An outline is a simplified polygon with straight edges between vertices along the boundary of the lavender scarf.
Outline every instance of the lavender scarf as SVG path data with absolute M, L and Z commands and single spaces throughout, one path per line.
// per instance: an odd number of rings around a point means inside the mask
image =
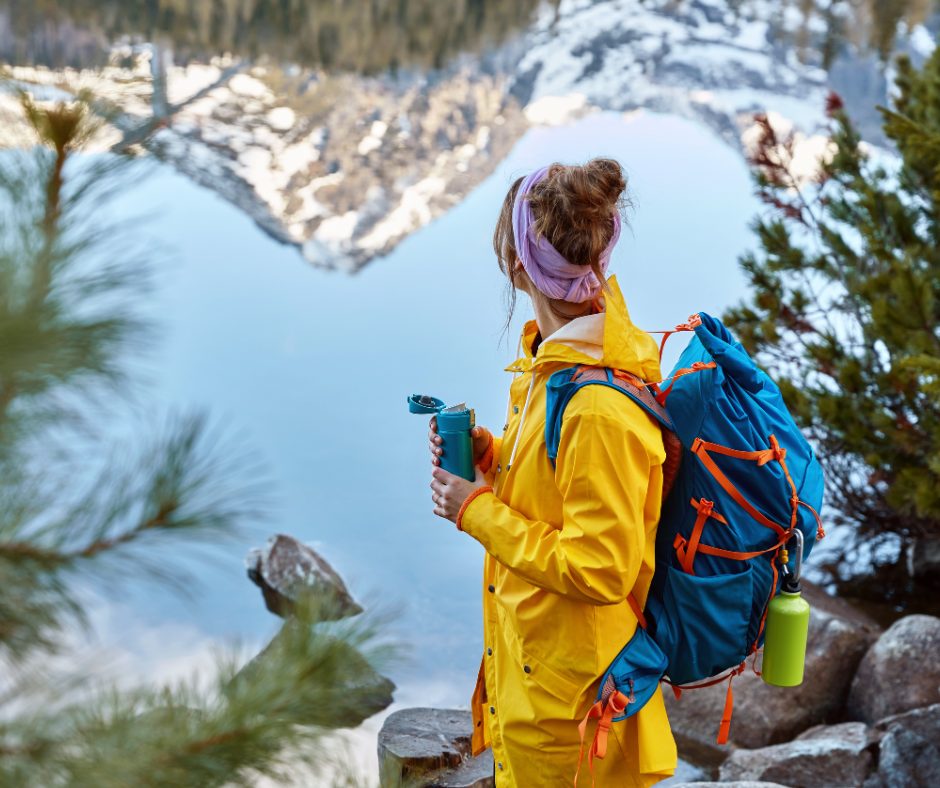
M 513 227 L 517 252 L 525 270 L 539 291 L 550 298 L 563 300 L 573 303 L 582 303 L 593 300 L 601 291 L 600 283 L 589 267 L 571 264 L 543 237 L 536 239 L 533 210 L 530 203 L 525 197 L 548 172 L 550 167 L 545 166 L 528 175 L 520 185 L 513 207 Z M 620 236 L 621 224 L 619 213 L 615 211 L 613 215 L 613 236 L 600 257 L 599 264 L 602 271 L 606 272 L 612 251 Z

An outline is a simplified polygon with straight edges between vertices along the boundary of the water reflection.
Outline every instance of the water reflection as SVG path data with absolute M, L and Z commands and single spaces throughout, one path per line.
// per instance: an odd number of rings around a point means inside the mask
M 206 0 L 5 0 L 0 6 L 10 30 L 0 46 L 0 59 L 22 64 L 81 67 L 106 61 L 108 46 L 124 37 L 147 40 L 172 49 L 180 62 L 203 61 L 224 54 L 253 59 L 268 57 L 274 62 L 368 74 L 406 67 L 441 69 L 457 54 L 499 45 L 510 34 L 526 27 L 542 0 L 462 0 L 454 3 L 437 0 L 340 0 L 302 0 L 286 3 L 275 0 L 249 0 L 240 3 Z

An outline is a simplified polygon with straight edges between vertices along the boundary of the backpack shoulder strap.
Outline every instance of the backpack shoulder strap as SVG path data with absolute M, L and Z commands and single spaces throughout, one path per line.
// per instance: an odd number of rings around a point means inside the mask
M 656 399 L 656 395 L 644 381 L 628 372 L 602 367 L 580 365 L 558 371 L 551 376 L 547 384 L 546 401 L 545 441 L 549 458 L 554 468 L 557 457 L 564 411 L 568 403 L 577 391 L 588 385 L 603 385 L 619 391 L 627 396 L 659 422 L 664 429 L 673 432 L 674 427 L 665 409 Z

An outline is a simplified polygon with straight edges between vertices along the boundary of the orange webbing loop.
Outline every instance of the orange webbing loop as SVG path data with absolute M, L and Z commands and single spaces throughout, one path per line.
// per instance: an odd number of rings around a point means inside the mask
M 690 316 L 687 323 L 676 325 L 673 330 L 660 332 L 659 331 L 649 332 L 647 333 L 660 333 L 664 335 L 659 347 L 659 357 L 661 362 L 666 342 L 670 336 L 676 333 L 688 331 L 693 331 L 697 326 L 701 325 L 701 318 L 699 314 Z
M 575 371 L 571 378 L 571 382 L 573 382 L 586 370 L 590 368 L 588 365 L 579 364 L 575 369 Z
M 816 537 L 817 541 L 823 539 L 826 535 L 819 515 L 813 507 L 802 501 L 798 501 L 798 504 L 807 507 L 813 514 L 817 523 L 817 533 Z
M 708 454 L 709 451 L 740 459 L 757 460 L 759 465 L 763 465 L 768 461 L 776 458 L 774 449 L 755 452 L 742 452 L 702 441 L 700 437 L 695 439 L 691 448 L 692 452 L 696 454 L 712 475 L 732 498 L 756 520 L 763 525 L 772 529 L 782 536 L 787 530 L 770 520 L 758 511 L 747 501 L 722 472 Z
M 628 383 L 636 388 L 640 388 L 646 384 L 639 378 L 631 373 L 622 370 L 612 369 L 611 371 L 613 376 Z
M 745 666 L 743 661 L 741 666 L 728 677 L 728 689 L 723 713 L 717 740 L 717 744 L 723 745 L 727 743 L 733 709 L 733 695 L 732 682 L 734 677 L 742 672 Z
M 777 550 L 781 545 L 788 541 L 789 532 L 774 545 L 764 550 L 745 553 L 725 550 L 700 543 L 697 546 L 696 552 L 704 553 L 713 556 L 735 560 L 743 561 L 752 559 L 766 553 Z M 686 554 L 688 541 L 679 534 L 677 534 L 673 544 L 681 563 L 684 561 Z
M 600 717 L 592 744 L 588 754 L 589 769 L 592 777 L 592 788 L 594 783 L 593 760 L 595 756 L 602 759 L 606 756 L 609 731 L 614 717 L 620 716 L 628 704 L 633 702 L 632 691 L 630 700 L 619 691 L 615 691 L 608 700 L 605 707 L 603 701 L 599 701 L 594 704 L 579 725 L 581 744 L 578 766 L 574 780 L 574 786 L 577 788 L 577 781 L 584 755 L 584 738 L 588 722 L 591 718 Z
M 647 626 L 644 614 L 637 601 L 631 592 L 627 598 L 628 603 L 637 619 L 640 627 L 646 630 Z
M 794 482 L 788 470 L 785 460 L 786 450 L 781 448 L 775 436 L 771 433 L 770 438 L 770 442 L 773 448 L 774 458 L 778 460 L 790 485 L 793 494 L 790 500 L 792 509 L 790 527 L 791 530 L 796 527 L 798 518 L 798 508 L 799 502 L 797 490 Z
M 704 526 L 708 518 L 712 516 L 727 524 L 725 519 L 713 511 L 714 503 L 703 498 L 698 503 L 692 498 L 691 503 L 699 512 L 686 550 L 679 556 L 682 567 L 686 574 L 694 575 L 693 563 Z
M 728 679 L 729 686 L 717 744 L 726 744 L 733 707 L 733 694 L 731 688 L 731 682 L 735 676 L 739 675 L 746 669 L 746 660 L 726 674 L 698 684 L 677 686 L 667 679 L 662 677 L 661 682 L 667 684 L 673 688 L 677 701 L 683 691 L 714 686 Z
M 718 367 L 716 362 L 694 362 L 690 368 L 685 368 L 677 371 L 670 377 L 672 381 L 666 390 L 659 391 L 656 400 L 660 405 L 665 405 L 665 400 L 671 392 L 676 380 L 681 377 L 688 374 Z

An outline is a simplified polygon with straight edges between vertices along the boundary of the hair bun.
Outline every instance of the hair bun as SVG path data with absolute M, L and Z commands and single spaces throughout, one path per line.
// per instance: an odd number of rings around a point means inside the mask
M 536 232 L 547 239 L 566 260 L 575 265 L 596 265 L 613 235 L 613 212 L 622 211 L 629 203 L 625 196 L 626 180 L 620 163 L 612 159 L 596 158 L 583 165 L 553 164 L 545 178 L 537 184 L 528 198 L 533 206 Z

